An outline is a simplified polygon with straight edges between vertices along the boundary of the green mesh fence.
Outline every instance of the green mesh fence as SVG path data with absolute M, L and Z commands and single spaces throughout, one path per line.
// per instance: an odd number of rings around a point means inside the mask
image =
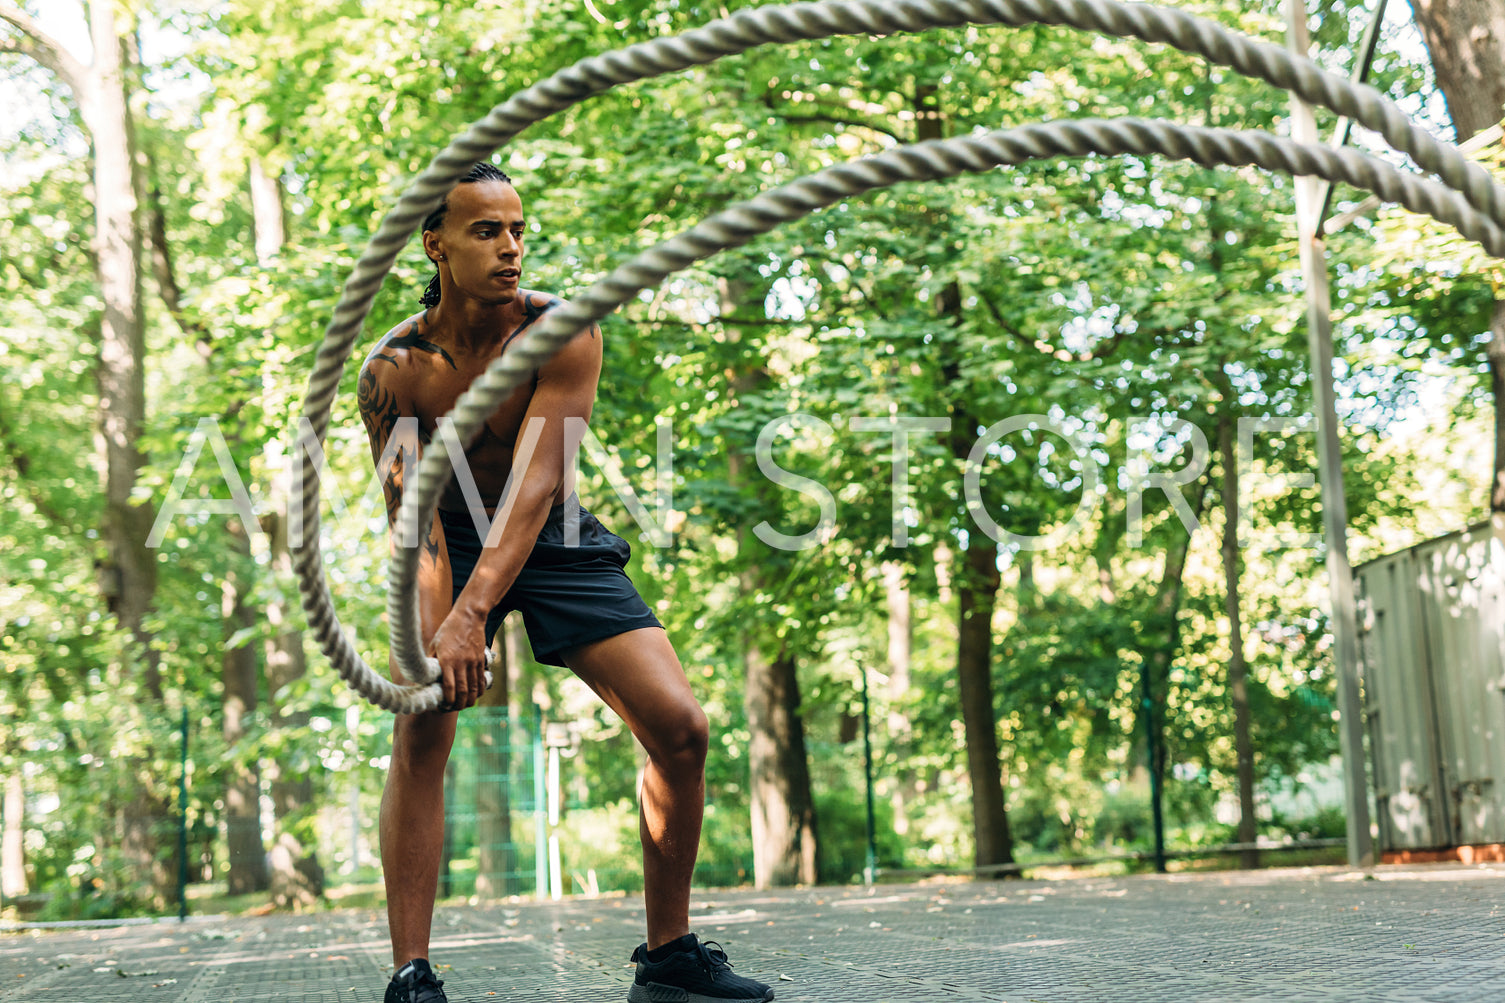
M 441 872 L 441 895 L 495 897 L 515 895 L 588 894 L 642 889 L 641 849 L 638 835 L 637 780 L 642 761 L 625 732 L 595 748 L 566 722 L 545 722 L 537 715 L 509 713 L 499 708 L 476 708 L 461 715 L 447 776 L 445 865 Z M 736 791 L 707 790 L 706 831 L 695 880 L 701 887 L 738 885 L 751 880 L 752 860 L 745 805 Z
M 187 788 L 179 791 L 180 776 L 160 775 L 146 797 L 128 800 L 65 774 L 32 768 L 7 822 L 21 829 L 28 883 L 21 893 L 0 897 L 0 920 L 60 921 L 176 913 L 181 878 L 190 913 L 232 911 L 278 901 L 276 888 L 237 892 L 234 876 L 246 877 L 248 861 L 272 867 L 291 832 L 301 844 L 299 863 L 318 873 L 330 905 L 375 907 L 384 900 L 377 819 L 391 749 L 390 716 L 353 707 L 342 722 L 334 714 L 314 722 L 321 739 L 268 748 L 261 761 L 259 815 L 232 814 L 212 734 L 195 735 L 186 756 Z M 551 723 L 531 707 L 522 712 L 476 707 L 461 715 L 447 776 L 447 826 L 440 895 L 479 901 L 637 891 L 643 886 L 636 796 L 644 755 L 616 719 Z M 880 877 L 912 876 L 937 869 L 965 872 L 971 865 L 970 799 L 964 774 L 954 767 L 904 768 L 903 750 L 887 749 L 881 732 L 875 745 L 874 864 Z M 1148 794 L 1130 782 L 1111 790 L 1085 782 L 1049 798 L 1027 788 L 1010 791 L 1009 819 L 1020 864 L 1145 851 L 1150 840 Z M 861 740 L 832 726 L 806 742 L 819 837 L 819 881 L 833 885 L 862 881 L 868 862 L 867 805 Z M 705 821 L 694 882 L 700 889 L 745 886 L 754 880 L 745 742 L 732 733 L 716 733 L 708 768 Z M 1189 854 L 1227 841 L 1232 830 L 1208 781 L 1178 769 L 1167 778 L 1167 848 Z M 1261 834 L 1292 840 L 1335 840 L 1343 831 L 1343 817 L 1319 791 L 1306 800 L 1269 793 L 1272 816 Z M 289 777 L 305 782 L 303 813 L 287 817 L 275 802 Z M 1286 855 L 1281 863 L 1322 862 L 1320 846 L 1310 859 Z

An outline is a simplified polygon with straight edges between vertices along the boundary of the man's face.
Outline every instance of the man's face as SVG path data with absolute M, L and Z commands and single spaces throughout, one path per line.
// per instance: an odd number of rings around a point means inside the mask
M 449 209 L 440 231 L 425 234 L 425 245 L 431 257 L 442 256 L 449 268 L 455 287 L 467 296 L 492 304 L 509 303 L 517 297 L 524 249 L 525 226 L 520 198 L 512 186 L 499 180 L 458 185 L 448 198 Z

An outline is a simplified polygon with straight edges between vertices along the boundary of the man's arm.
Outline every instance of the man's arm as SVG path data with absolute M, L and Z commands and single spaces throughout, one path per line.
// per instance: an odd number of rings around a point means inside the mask
M 572 463 L 573 444 L 566 442 L 566 418 L 576 418 L 589 422 L 602 363 L 602 340 L 598 326 L 594 326 L 578 334 L 541 369 L 518 435 L 520 444 L 531 428 L 538 428 L 538 440 L 530 456 L 524 458 L 522 448 L 516 450 L 511 493 L 503 509 L 506 521 L 499 538 L 494 529 L 471 575 L 435 640 L 436 654 L 442 663 L 452 624 L 456 632 L 475 632 L 490 610 L 509 589 L 529 556 Z
M 406 471 L 417 466 L 423 445 L 419 422 L 405 396 L 401 394 L 400 363 L 389 356 L 372 356 L 361 369 L 358 387 L 358 401 L 387 508 L 390 548 L 397 547 L 395 524 L 401 504 Z M 417 582 L 421 638 L 425 650 L 451 608 L 452 578 L 441 525 L 436 516 L 418 555 Z M 453 679 L 445 692 L 446 703 L 454 703 Z M 395 660 L 389 663 L 394 678 L 403 678 Z

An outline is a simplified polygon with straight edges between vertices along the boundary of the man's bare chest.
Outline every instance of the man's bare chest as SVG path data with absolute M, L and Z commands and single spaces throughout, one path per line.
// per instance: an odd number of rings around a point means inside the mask
M 500 465 L 504 481 L 534 388 L 534 380 L 530 377 L 488 416 L 480 432 L 471 442 L 462 443 L 473 467 Z M 461 366 L 449 372 L 432 371 L 424 375 L 414 395 L 414 407 L 425 442 L 436 441 L 439 420 L 452 410 L 463 393 L 484 370 L 484 366 Z

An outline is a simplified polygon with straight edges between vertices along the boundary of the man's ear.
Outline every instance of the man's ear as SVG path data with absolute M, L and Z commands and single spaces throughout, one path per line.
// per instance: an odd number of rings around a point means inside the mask
M 436 264 L 443 258 L 443 253 L 440 247 L 440 241 L 439 234 L 435 231 L 425 231 L 422 236 L 423 245 L 426 254 L 430 261 Z

